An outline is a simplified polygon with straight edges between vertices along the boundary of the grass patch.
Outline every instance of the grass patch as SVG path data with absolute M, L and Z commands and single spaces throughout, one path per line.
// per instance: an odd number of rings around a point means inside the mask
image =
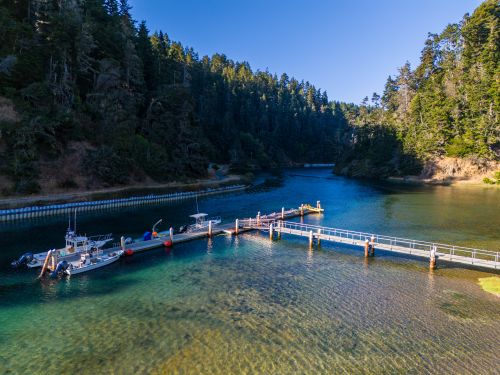
M 483 290 L 490 293 L 500 296 L 500 277 L 495 276 L 491 276 L 493 277 L 479 278 L 479 283 Z

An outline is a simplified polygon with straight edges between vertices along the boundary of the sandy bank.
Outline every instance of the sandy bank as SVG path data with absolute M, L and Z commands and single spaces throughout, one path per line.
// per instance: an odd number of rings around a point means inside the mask
M 245 177 L 238 175 L 228 175 L 218 178 L 202 179 L 186 183 L 180 182 L 174 182 L 162 184 L 148 183 L 150 184 L 138 184 L 126 186 L 80 191 L 39 195 L 33 195 L 21 197 L 8 197 L 0 199 L 0 208 L 11 208 L 38 205 L 44 205 L 54 203 L 63 203 L 79 201 L 85 201 L 110 197 L 126 196 L 133 194 L 147 194 L 153 192 L 164 192 L 187 191 L 197 190 L 228 185 L 247 183 L 248 181 Z

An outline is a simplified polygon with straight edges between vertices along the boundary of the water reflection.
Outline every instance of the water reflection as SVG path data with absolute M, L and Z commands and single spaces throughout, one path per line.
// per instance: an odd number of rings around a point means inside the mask
M 219 236 L 133 256 L 100 271 L 55 282 L 34 283 L 35 273 L 9 271 L 7 266 L 12 257 L 30 248 L 44 249 L 61 240 L 67 224 L 64 217 L 0 228 L 0 373 L 193 373 L 327 373 L 335 369 L 347 373 L 490 373 L 499 366 L 495 349 L 500 333 L 500 303 L 497 298 L 482 291 L 475 282 L 486 273 L 457 267 L 429 271 L 427 261 L 378 252 L 374 258 L 363 258 L 363 249 L 323 242 L 321 247 L 308 248 L 308 239 L 284 236 L 281 241 L 270 241 L 268 234 L 247 233 L 240 236 Z M 284 176 L 282 185 L 247 194 L 235 194 L 199 199 L 200 210 L 222 215 L 225 220 L 254 215 L 256 211 L 276 210 L 320 199 L 326 214 L 296 219 L 310 223 L 460 244 L 470 244 L 491 249 L 498 248 L 498 192 L 462 189 L 377 186 L 331 176 L 327 171 L 307 171 L 318 178 Z M 159 217 L 166 218 L 166 227 L 182 225 L 193 210 L 193 201 L 81 215 L 78 226 L 88 233 L 105 230 L 137 237 Z

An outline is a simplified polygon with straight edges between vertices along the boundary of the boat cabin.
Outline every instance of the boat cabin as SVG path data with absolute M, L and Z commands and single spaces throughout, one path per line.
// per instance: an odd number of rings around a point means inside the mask
M 206 219 L 208 215 L 209 214 L 203 213 L 198 213 L 196 214 L 190 215 L 191 218 L 195 219 L 195 224 L 192 226 L 198 228 L 203 228 L 209 225 Z
M 197 213 L 189 216 L 194 219 L 195 223 L 191 225 L 188 226 L 187 230 L 188 232 L 198 230 L 204 229 L 208 228 L 209 224 L 209 221 L 211 221 L 212 225 L 216 225 L 220 223 L 221 223 L 221 221 L 220 217 L 212 218 L 208 219 L 208 214 L 204 213 Z

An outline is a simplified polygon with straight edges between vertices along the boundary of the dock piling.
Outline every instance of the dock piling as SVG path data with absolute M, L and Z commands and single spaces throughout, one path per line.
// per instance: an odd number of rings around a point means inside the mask
M 269 235 L 271 242 L 273 239 L 273 226 L 272 222 L 269 226 Z
M 170 241 L 173 243 L 173 239 L 174 231 L 173 227 L 170 227 L 169 232 Z
M 374 256 L 375 254 L 375 238 L 372 234 L 371 241 L 371 256 Z
M 239 226 L 239 221 L 237 218 L 235 221 L 235 232 L 233 232 L 237 235 L 238 234 Z
M 367 239 L 365 240 L 364 251 L 364 256 L 366 259 L 369 255 L 369 249 L 370 245 L 369 244 L 369 240 Z
M 209 220 L 208 225 L 208 237 L 212 237 L 212 222 L 213 221 Z
M 313 233 L 312 229 L 309 233 L 309 247 L 312 248 L 313 246 Z
M 429 264 L 430 270 L 432 270 L 436 269 L 436 246 L 434 245 L 431 250 L 430 253 L 430 266 Z
M 317 246 L 320 247 L 321 245 L 321 230 L 322 229 L 318 228 L 317 233 Z
M 281 212 L 281 219 L 284 220 L 285 216 L 285 209 L 286 208 L 282 207 Z

